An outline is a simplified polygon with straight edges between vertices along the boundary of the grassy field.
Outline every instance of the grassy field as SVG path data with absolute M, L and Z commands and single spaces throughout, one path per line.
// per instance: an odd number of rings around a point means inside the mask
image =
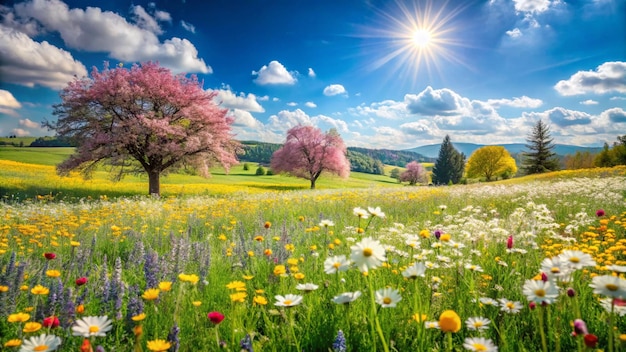
M 347 182 L 327 177 L 318 190 L 309 190 L 307 181 L 281 176 L 254 176 L 255 166 L 244 172 L 242 164 L 228 176 L 216 168 L 212 179 L 173 174 L 164 179 L 162 198 L 145 197 L 146 181 L 136 176 L 112 184 L 103 171 L 87 182 L 76 176 L 58 179 L 52 165 L 0 160 L 0 182 L 6 202 L 0 202 L 0 347 L 11 352 L 45 332 L 47 339 L 60 338 L 60 351 L 76 351 L 86 344 L 109 351 L 398 351 L 496 351 L 507 352 L 597 351 L 616 352 L 626 349 L 626 167 L 565 171 L 486 184 L 427 187 L 399 186 L 378 176 L 354 174 Z M 89 332 L 100 331 L 103 336 L 89 337 Z

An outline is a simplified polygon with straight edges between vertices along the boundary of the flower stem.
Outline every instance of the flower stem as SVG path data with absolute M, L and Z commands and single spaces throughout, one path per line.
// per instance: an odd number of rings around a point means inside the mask
M 368 275 L 369 286 L 371 302 L 371 315 L 370 324 L 372 332 L 373 344 L 374 351 L 376 351 L 376 347 L 374 333 L 374 329 L 377 332 L 383 346 L 383 350 L 386 352 L 389 352 L 389 348 L 386 342 L 386 340 L 379 321 L 378 319 L 376 307 L 375 296 L 373 287 L 372 282 L 371 275 Z
M 539 319 L 539 325 L 540 325 L 539 329 L 541 338 L 542 350 L 544 352 L 548 352 L 547 346 L 546 337 L 544 329 L 544 307 L 542 306 L 538 309 Z
M 447 333 L 446 331 L 447 343 L 447 348 L 446 348 L 449 352 L 453 350 L 452 333 L 453 332 L 448 331 Z
M 611 311 L 609 317 L 609 324 L 608 340 L 609 338 L 608 345 L 608 351 L 610 352 L 614 352 L 614 308 L 615 304 L 613 299 L 611 302 Z
M 301 352 L 302 351 L 300 347 L 299 341 L 295 333 L 294 327 L 295 323 L 294 313 L 292 311 L 291 316 L 291 321 L 289 321 L 290 330 L 293 338 L 296 345 L 296 350 L 297 352 Z
M 220 346 L 220 340 L 219 335 L 218 326 L 215 326 L 215 334 L 217 347 L 219 350 Z

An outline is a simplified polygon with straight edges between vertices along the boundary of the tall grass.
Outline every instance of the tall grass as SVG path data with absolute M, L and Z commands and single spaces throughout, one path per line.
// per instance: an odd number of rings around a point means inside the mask
M 25 340 L 45 332 L 62 337 L 61 351 L 77 351 L 84 339 L 72 335 L 71 327 L 80 317 L 105 315 L 114 322 L 106 336 L 91 339 L 91 343 L 112 350 L 149 349 L 149 342 L 163 338 L 180 351 L 219 350 L 239 351 L 248 338 L 255 351 L 330 351 L 340 329 L 348 351 L 396 350 L 403 351 L 461 350 L 467 338 L 483 336 L 504 351 L 580 351 L 584 346 L 580 336 L 572 337 L 572 322 L 578 318 L 585 320 L 590 333 L 598 337 L 598 347 L 617 352 L 626 338 L 626 322 L 618 317 L 622 306 L 605 309 L 589 284 L 594 277 L 612 273 L 623 279 L 624 274 L 609 269 L 611 265 L 626 266 L 626 217 L 624 168 L 595 170 L 584 175 L 565 172 L 518 182 L 446 187 L 393 187 L 255 192 L 252 187 L 213 196 L 189 195 L 156 199 L 139 196 L 112 198 L 105 188 L 87 188 L 91 198 L 68 203 L 42 195 L 24 202 L 0 203 L 0 341 Z M 527 280 L 540 278 L 542 260 L 571 249 L 592 255 L 596 264 L 575 271 L 568 280 L 558 279 L 558 297 L 554 303 L 530 309 L 522 288 Z M 357 245 L 368 236 L 382 244 L 386 260 L 366 274 L 354 266 L 335 274 L 324 273 L 326 259 L 343 254 L 350 259 Z M 442 312 L 451 309 L 464 321 L 475 316 L 490 319 L 485 331 L 474 331 L 462 324 L 458 332 L 447 334 L 434 328 Z M 61 327 L 24 333 L 25 323 L 7 321 L 10 314 L 26 312 L 35 323 L 53 315 L 60 318 Z M 397 290 L 402 298 L 395 307 L 384 308 L 373 300 L 375 292 L 386 287 Z M 301 294 L 302 303 L 292 307 L 277 306 L 275 295 Z M 333 303 L 333 298 L 345 292 L 361 291 L 361 296 L 348 305 Z M 416 262 L 426 266 L 424 277 L 407 278 L 401 273 Z M 218 326 L 206 314 L 217 311 L 226 317 Z M 517 302 L 523 307 L 514 314 L 506 311 L 506 302 Z M 32 290 L 38 283 L 51 291 L 46 295 L 35 295 Z M 307 293 L 297 288 L 308 282 L 318 287 Z M 157 299 L 151 301 L 147 289 L 160 288 Z M 356 216 L 356 207 L 364 208 L 367 219 Z M 84 276 L 89 281 L 78 287 L 75 280 Z M 56 258 L 48 261 L 43 253 L 54 253 Z M 78 183 L 67 188 L 67 192 L 81 187 Z M 510 235 L 514 241 L 511 248 L 506 247 Z

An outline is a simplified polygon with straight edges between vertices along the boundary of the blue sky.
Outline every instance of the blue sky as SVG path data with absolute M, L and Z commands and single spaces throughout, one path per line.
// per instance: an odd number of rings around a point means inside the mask
M 44 119 L 53 120 L 52 105 L 60 102 L 59 92 L 72 78 L 87 76 L 94 66 L 101 69 L 106 60 L 112 65 L 156 61 L 177 73 L 197 74 L 205 89 L 217 91 L 216 102 L 229 109 L 235 120 L 233 130 L 236 139 L 282 143 L 287 129 L 299 124 L 312 124 L 324 130 L 336 128 L 349 146 L 400 149 L 441 142 L 446 134 L 454 141 L 487 144 L 524 143 L 533 125 L 541 118 L 549 125 L 556 143 L 592 146 L 615 142 L 617 136 L 626 133 L 626 2 L 619 0 L 492 0 L 448 1 L 316 0 L 106 1 L 31 0 L 0 5 L 0 135 L 41 136 L 54 134 L 39 125 Z

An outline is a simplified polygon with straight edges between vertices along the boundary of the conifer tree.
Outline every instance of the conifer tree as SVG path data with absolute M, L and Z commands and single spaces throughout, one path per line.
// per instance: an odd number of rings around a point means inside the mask
M 465 163 L 465 155 L 456 150 L 450 141 L 450 137 L 446 135 L 440 148 L 438 157 L 432 170 L 432 184 L 443 185 L 450 183 L 450 182 L 454 184 L 459 183 L 463 175 Z
M 530 151 L 524 152 L 523 157 L 522 168 L 525 174 L 535 174 L 558 170 L 559 168 L 559 163 L 554 150 L 555 146 L 551 137 L 549 127 L 540 119 L 533 128 L 527 139 L 528 144 L 525 146 Z

